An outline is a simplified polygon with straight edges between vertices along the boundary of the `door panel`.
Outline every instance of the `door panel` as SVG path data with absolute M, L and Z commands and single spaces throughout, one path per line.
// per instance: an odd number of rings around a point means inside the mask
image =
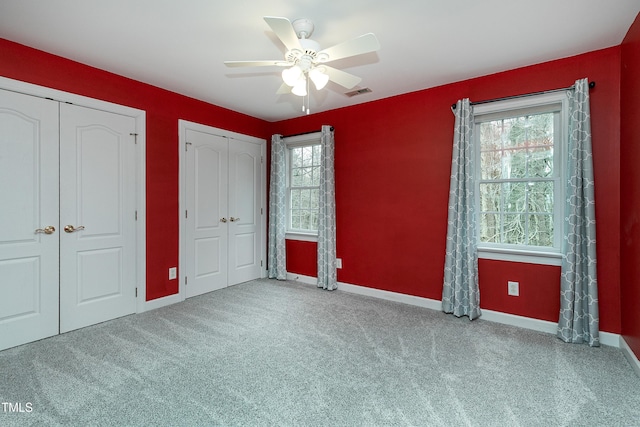
M 59 235 L 58 212 L 58 102 L 0 90 L 0 201 L 0 280 L 0 350 L 58 334 L 58 267 L 59 263 L 58 240 Z M 56 229 L 50 234 L 45 234 L 44 230 L 48 225 Z
M 135 210 L 136 203 L 135 182 L 135 118 L 68 104 L 60 104 L 60 226 L 60 251 L 61 255 L 60 272 L 60 331 L 64 332 L 133 313 L 136 305 L 135 288 L 136 269 Z
M 260 255 L 262 242 L 260 238 L 261 173 L 261 150 L 259 145 L 248 142 L 232 139 L 229 143 L 229 214 L 234 220 L 229 223 L 229 285 L 245 282 L 260 277 L 261 267 Z
M 188 280 L 185 296 L 190 297 L 222 288 L 227 285 L 228 241 L 228 223 L 227 208 L 228 186 L 228 158 L 226 138 L 204 132 L 188 129 L 186 133 L 187 149 L 186 161 L 187 165 L 186 184 L 186 194 L 187 214 L 185 230 L 186 248 L 186 276 Z

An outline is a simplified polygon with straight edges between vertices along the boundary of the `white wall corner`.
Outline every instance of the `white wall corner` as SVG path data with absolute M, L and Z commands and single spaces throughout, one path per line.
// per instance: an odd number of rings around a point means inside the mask
M 622 336 L 620 336 L 619 341 L 619 345 L 623 353 L 627 359 L 629 363 L 637 375 L 640 377 L 640 362 L 638 358 L 634 353 Z

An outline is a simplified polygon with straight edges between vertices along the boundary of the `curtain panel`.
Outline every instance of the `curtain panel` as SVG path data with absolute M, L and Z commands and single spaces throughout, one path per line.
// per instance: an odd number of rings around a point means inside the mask
M 458 100 L 456 107 L 448 212 L 448 217 L 444 279 L 442 299 L 442 310 L 447 313 L 451 313 L 458 317 L 468 316 L 471 321 L 481 315 L 479 299 L 477 244 L 475 204 L 475 177 L 474 162 L 475 156 L 473 144 L 473 114 L 469 99 Z
M 580 343 L 586 342 L 591 346 L 599 346 L 599 316 L 596 262 L 596 239 L 594 183 L 590 121 L 589 87 L 587 78 L 575 81 L 574 90 L 567 93 L 570 98 L 569 107 L 569 130 L 567 176 L 565 191 L 566 200 L 565 209 L 563 253 L 561 276 L 560 312 L 557 336 L 565 342 Z
M 280 280 L 286 280 L 286 222 L 286 157 L 285 146 L 282 135 L 277 134 L 272 136 L 270 184 L 269 197 L 268 271 L 268 277 Z
M 320 176 L 318 224 L 317 263 L 317 286 L 327 290 L 335 290 L 337 286 L 336 253 L 336 224 L 335 201 L 335 186 L 334 157 L 335 147 L 333 126 L 323 125 L 321 131 L 321 152 L 322 158 Z

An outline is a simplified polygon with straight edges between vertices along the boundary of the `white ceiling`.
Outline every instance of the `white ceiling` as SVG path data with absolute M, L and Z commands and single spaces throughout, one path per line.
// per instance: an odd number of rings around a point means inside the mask
M 268 0 L 0 0 L 0 37 L 33 47 L 268 121 L 287 119 L 301 115 L 302 98 L 291 94 L 275 95 L 281 84 L 280 68 L 227 68 L 223 60 L 261 60 L 282 59 L 286 50 L 261 17 L 310 18 L 316 26 L 312 38 L 325 48 L 369 32 L 375 33 L 381 45 L 379 52 L 336 61 L 329 65 L 364 78 L 357 88 L 369 87 L 372 93 L 350 98 L 344 95 L 347 90 L 331 82 L 321 92 L 311 90 L 310 109 L 314 113 L 370 101 L 514 68 L 569 56 L 620 44 L 640 9 L 640 0 Z

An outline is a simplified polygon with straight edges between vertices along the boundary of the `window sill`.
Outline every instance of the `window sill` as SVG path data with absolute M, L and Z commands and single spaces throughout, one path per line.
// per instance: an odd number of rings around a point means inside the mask
M 313 242 L 317 242 L 317 233 L 311 233 L 291 232 L 287 232 L 285 236 L 286 241 L 287 240 L 306 241 Z
M 478 247 L 478 259 L 485 259 L 505 261 L 526 263 L 548 265 L 561 266 L 563 257 L 561 253 L 551 252 L 533 251 L 498 248 L 484 248 Z

